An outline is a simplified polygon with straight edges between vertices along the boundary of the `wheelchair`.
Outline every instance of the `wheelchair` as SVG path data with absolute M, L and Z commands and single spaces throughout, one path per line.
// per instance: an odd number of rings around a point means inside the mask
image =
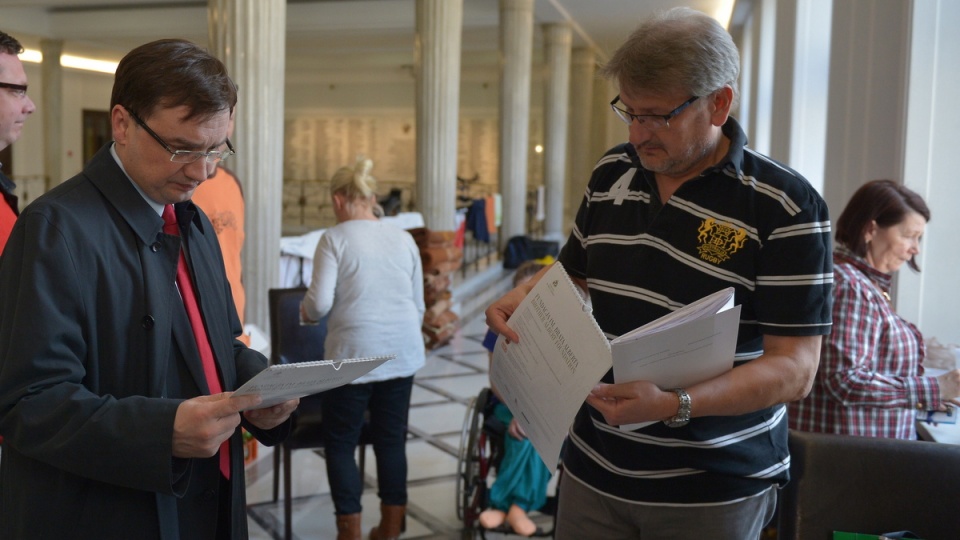
M 489 507 L 489 491 L 504 453 L 504 442 L 508 427 L 495 416 L 493 409 L 500 402 L 490 388 L 484 388 L 469 402 L 461 431 L 457 469 L 456 496 L 457 518 L 463 522 L 463 540 L 472 540 L 478 535 L 485 540 L 487 531 L 511 536 L 515 534 L 505 525 L 492 529 L 485 529 L 479 523 L 479 514 Z M 556 497 L 548 495 L 546 504 L 537 512 L 547 515 L 555 515 Z M 553 537 L 552 526 L 549 531 L 538 530 L 532 537 Z

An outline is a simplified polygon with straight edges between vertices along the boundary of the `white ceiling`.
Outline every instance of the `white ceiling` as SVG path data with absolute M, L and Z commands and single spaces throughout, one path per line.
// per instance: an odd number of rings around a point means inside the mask
M 206 0 L 0 0 L 0 29 L 17 36 L 27 47 L 37 47 L 41 38 L 63 39 L 65 53 L 116 61 L 127 51 L 144 42 L 163 37 L 182 37 L 204 45 L 207 41 Z M 412 61 L 413 47 L 415 0 L 287 0 L 287 75 L 333 68 L 359 70 L 385 64 L 403 65 Z M 534 24 L 568 21 L 574 28 L 574 47 L 595 46 L 602 59 L 607 57 L 640 21 L 654 11 L 678 5 L 687 5 L 713 15 L 722 0 L 535 0 Z M 499 0 L 463 0 L 464 10 L 462 47 L 465 60 L 485 58 L 495 61 L 498 44 Z M 535 37 L 535 47 L 539 49 L 539 31 Z M 342 59 L 349 55 L 351 62 L 346 66 Z

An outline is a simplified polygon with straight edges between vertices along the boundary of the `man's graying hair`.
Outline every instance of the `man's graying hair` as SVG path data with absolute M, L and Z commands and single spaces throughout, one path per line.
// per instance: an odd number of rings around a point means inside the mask
M 621 87 L 634 92 L 663 93 L 673 91 L 685 91 L 696 96 L 706 96 L 728 84 L 733 89 L 735 106 L 738 98 L 737 83 L 740 69 L 739 52 L 730 35 L 715 19 L 691 8 L 679 7 L 657 14 L 640 25 L 615 52 L 609 62 L 598 70 L 600 75 L 618 81 Z

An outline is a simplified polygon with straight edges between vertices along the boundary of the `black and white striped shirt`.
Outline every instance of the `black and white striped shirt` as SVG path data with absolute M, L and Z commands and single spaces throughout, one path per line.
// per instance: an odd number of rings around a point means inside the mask
M 731 148 L 722 162 L 681 185 L 665 204 L 660 203 L 653 174 L 643 169 L 630 143 L 610 149 L 595 167 L 572 232 L 558 259 L 571 275 L 588 281 L 595 319 L 610 339 L 727 286 L 735 288 L 735 303 L 742 305 L 736 360 L 743 363 L 762 355 L 762 335 L 805 336 L 826 334 L 830 332 L 832 268 L 829 216 L 825 202 L 810 184 L 795 171 L 745 147 L 746 135 L 731 117 L 722 128 Z M 686 427 L 674 429 L 658 423 L 631 433 L 607 425 L 600 414 L 584 404 L 573 423 L 563 459 L 566 472 L 599 491 L 621 500 L 660 504 L 705 504 L 732 501 L 758 493 L 789 478 L 786 408 L 781 405 L 739 416 L 694 418 Z M 612 383 L 612 372 L 604 380 Z

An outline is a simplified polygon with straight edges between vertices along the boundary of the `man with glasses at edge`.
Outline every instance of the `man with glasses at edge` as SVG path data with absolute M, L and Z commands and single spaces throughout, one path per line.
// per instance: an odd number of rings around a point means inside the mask
M 827 206 L 800 174 L 746 147 L 745 132 L 729 114 L 735 104 L 740 55 L 728 33 L 714 20 L 689 8 L 675 8 L 644 22 L 617 51 L 600 73 L 619 82 L 620 94 L 611 104 L 616 115 L 629 126 L 629 142 L 608 151 L 594 169 L 571 234 L 558 259 L 591 298 L 594 316 L 609 338 L 619 335 L 723 288 L 734 287 L 736 303 L 742 306 L 735 367 L 725 374 L 686 388 L 659 388 L 648 380 L 614 384 L 609 372 L 580 408 L 565 445 L 556 530 L 556 539 L 757 539 L 775 511 L 777 487 L 789 480 L 786 403 L 808 393 L 817 368 L 821 336 L 830 330 L 831 255 Z M 505 322 L 536 280 L 510 291 L 487 310 L 488 325 L 512 341 L 525 339 L 507 327 Z M 616 426 L 651 421 L 656 423 L 633 431 L 622 431 Z
M 241 425 L 266 445 L 278 444 L 289 431 L 288 419 L 299 400 L 258 409 L 259 396 L 229 397 L 231 392 L 267 366 L 265 357 L 236 340 L 241 332 L 214 229 L 206 216 L 189 201 L 194 189 L 214 173 L 218 163 L 235 152 L 226 132 L 238 96 L 222 62 L 190 42 L 164 39 L 133 49 L 118 64 L 111 100 L 112 141 L 99 151 L 81 173 L 32 202 L 18 218 L 0 265 L 0 430 L 6 437 L 0 468 L 0 531 L 12 538 L 238 540 L 247 538 Z
M 20 138 L 23 125 L 27 117 L 35 111 L 35 105 L 27 93 L 27 78 L 18 55 L 24 50 L 19 41 L 0 30 L 0 150 L 5 149 Z M 14 192 L 16 186 L 11 179 L 4 174 L 0 162 L 0 194 L 3 199 L 0 203 L 0 253 L 2 253 L 19 211 L 17 197 Z

